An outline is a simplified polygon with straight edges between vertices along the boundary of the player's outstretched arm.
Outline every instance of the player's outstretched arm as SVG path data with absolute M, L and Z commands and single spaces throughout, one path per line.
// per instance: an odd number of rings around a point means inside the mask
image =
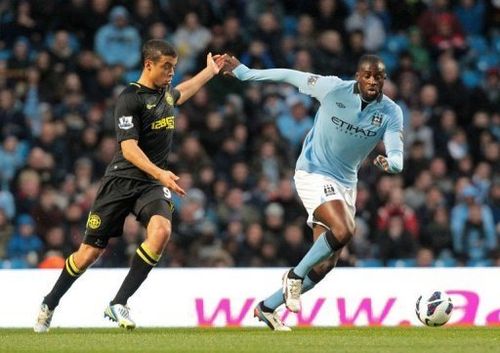
M 255 69 L 251 69 L 241 63 L 237 58 L 226 55 L 224 59 L 224 74 L 236 77 L 240 80 L 245 81 L 250 80 L 261 81 L 265 80 L 277 82 L 282 82 L 290 84 L 300 89 L 302 89 L 312 73 L 308 73 L 289 69 L 265 69 L 261 70 Z
M 170 171 L 161 169 L 151 162 L 146 155 L 138 145 L 138 141 L 134 139 L 127 139 L 120 143 L 124 158 L 146 173 L 150 175 L 157 180 L 163 185 L 181 196 L 185 196 L 186 192 L 175 182 L 180 178 Z
M 207 66 L 200 72 L 190 79 L 183 82 L 174 88 L 176 88 L 180 92 L 180 96 L 176 103 L 181 104 L 188 100 L 191 97 L 207 82 L 214 76 L 218 74 L 222 68 L 224 64 L 224 55 L 216 55 L 212 56 L 210 52 L 207 56 Z

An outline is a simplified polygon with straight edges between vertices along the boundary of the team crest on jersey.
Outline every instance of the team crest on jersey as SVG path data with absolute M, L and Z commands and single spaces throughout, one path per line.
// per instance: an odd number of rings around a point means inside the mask
M 101 224 L 101 220 L 99 216 L 96 214 L 94 214 L 90 213 L 89 216 L 87 223 L 87 227 L 94 230 L 99 228 Z
M 343 109 L 347 107 L 341 102 L 336 102 L 337 107 Z
M 174 105 L 174 101 L 172 96 L 168 93 L 167 94 L 166 92 L 165 97 L 167 104 L 172 106 Z
M 375 126 L 381 126 L 382 122 L 383 115 L 380 113 L 376 112 L 372 117 L 372 121 L 371 124 Z
M 132 120 L 134 118 L 131 116 L 123 116 L 118 119 L 118 126 L 120 129 L 127 130 L 133 127 L 134 127 Z
M 316 83 L 320 76 L 316 75 L 312 75 L 310 76 L 309 76 L 307 81 L 307 85 L 311 87 L 314 87 Z

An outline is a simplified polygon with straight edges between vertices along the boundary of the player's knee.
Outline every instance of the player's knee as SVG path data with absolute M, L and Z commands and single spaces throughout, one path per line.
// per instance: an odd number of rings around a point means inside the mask
M 76 265 L 80 270 L 84 270 L 89 267 L 94 263 L 95 263 L 105 250 L 103 249 L 84 244 L 83 244 L 75 255 L 75 259 Z
M 149 228 L 150 233 L 153 237 L 166 243 L 168 240 L 171 234 L 171 227 L 170 222 L 166 221 L 168 222 L 162 221 L 163 222 L 158 221 L 151 224 Z
M 339 227 L 335 232 L 335 236 L 336 234 L 338 241 L 344 245 L 345 245 L 349 242 L 354 234 L 354 227 L 352 227 L 345 225 L 347 226 Z
M 160 225 L 162 226 L 157 227 L 155 232 L 157 237 L 165 242 L 168 241 L 171 233 L 170 227 L 168 226 Z
M 340 249 L 348 243 L 354 234 L 354 224 L 351 225 L 347 223 L 341 225 L 337 225 L 326 233 L 327 239 L 332 246 L 332 249 L 336 250 Z

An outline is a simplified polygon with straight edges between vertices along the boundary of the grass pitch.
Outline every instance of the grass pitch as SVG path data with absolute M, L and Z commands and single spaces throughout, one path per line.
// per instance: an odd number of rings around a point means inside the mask
M 27 329 L 0 329 L 0 353 L 25 353 L 48 352 L 52 353 L 93 352 L 111 353 L 122 352 L 136 352 L 147 353 L 151 352 L 220 353 L 232 352 L 239 353 L 272 353 L 276 352 L 299 353 L 324 353 L 328 352 L 343 353 L 470 353 L 500 353 L 500 328 L 468 327 L 415 328 L 411 327 L 376 327 L 354 328 L 297 328 L 292 332 L 273 332 L 264 328 L 191 328 L 187 329 L 169 328 L 141 328 L 128 332 L 121 329 L 52 329 L 49 334 L 38 335 Z

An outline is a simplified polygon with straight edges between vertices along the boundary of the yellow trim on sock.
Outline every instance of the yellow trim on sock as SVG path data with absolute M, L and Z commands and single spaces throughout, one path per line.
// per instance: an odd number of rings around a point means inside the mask
M 74 259 L 74 254 L 73 254 L 69 256 L 69 262 L 72 267 L 72 268 L 77 274 L 81 274 L 83 271 L 80 270 L 76 264 L 75 260 Z
M 65 268 L 66 270 L 70 275 L 74 277 L 78 277 L 78 274 L 73 271 L 69 263 L 69 259 L 70 258 L 66 259 L 65 264 Z
M 143 261 L 152 266 L 156 266 L 156 263 L 151 262 L 141 251 L 142 250 L 138 248 L 136 251 L 136 252 L 143 260 Z
M 156 262 L 158 262 L 161 256 L 156 254 L 148 248 L 146 244 L 144 243 L 142 243 L 140 247 L 144 250 L 147 255 Z

